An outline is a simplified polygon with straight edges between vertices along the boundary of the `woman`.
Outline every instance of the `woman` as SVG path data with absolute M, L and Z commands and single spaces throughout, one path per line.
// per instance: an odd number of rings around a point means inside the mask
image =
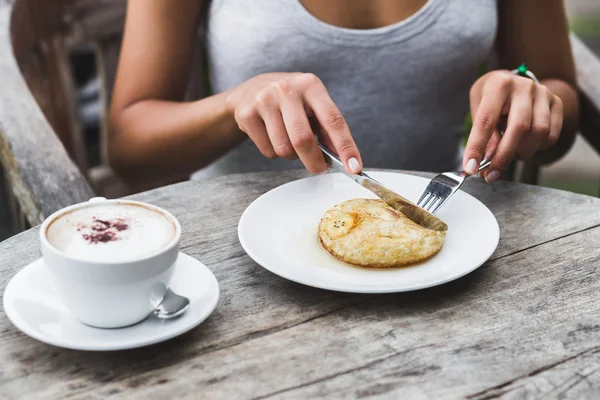
M 200 177 L 255 170 L 294 168 L 296 158 L 313 174 L 327 170 L 315 137 L 339 154 L 349 172 L 359 172 L 364 164 L 373 167 L 437 171 L 454 170 L 460 164 L 467 173 L 475 173 L 482 158 L 496 152 L 491 166 L 483 173 L 487 182 L 494 182 L 514 158 L 548 157 L 550 147 L 570 146 L 576 129 L 578 113 L 574 69 L 562 0 L 260 0 L 177 0 L 129 0 L 124 38 L 111 112 L 112 130 L 109 139 L 109 162 L 122 177 L 136 182 L 185 176 L 199 170 Z M 206 46 L 214 95 L 193 102 L 182 101 L 191 67 L 192 48 L 198 26 L 207 20 Z M 459 148 L 469 107 L 474 123 L 461 161 Z M 509 72 L 524 62 L 541 83 Z M 479 70 L 494 54 L 498 68 L 480 76 Z M 498 126 L 506 126 L 501 137 Z

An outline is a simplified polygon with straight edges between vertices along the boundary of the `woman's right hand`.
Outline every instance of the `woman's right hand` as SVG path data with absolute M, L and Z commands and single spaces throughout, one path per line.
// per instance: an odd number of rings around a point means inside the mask
M 327 166 L 315 138 L 316 133 L 322 144 L 338 154 L 349 173 L 358 173 L 362 168 L 362 160 L 345 119 L 329 95 L 324 85 L 316 75 L 308 73 L 269 73 L 257 76 L 230 90 L 227 99 L 227 104 L 240 130 L 247 134 L 265 157 L 272 158 L 280 157 L 288 159 L 299 158 L 308 170 L 313 173 L 321 173 L 327 171 Z M 310 121 L 313 117 L 318 123 L 318 132 L 313 132 Z

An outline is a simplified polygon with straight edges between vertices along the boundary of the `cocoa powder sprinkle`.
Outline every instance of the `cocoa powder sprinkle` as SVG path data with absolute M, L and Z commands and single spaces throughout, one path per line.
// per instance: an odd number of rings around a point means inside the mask
M 112 232 L 108 231 L 108 232 L 97 233 L 87 234 L 83 234 L 82 237 L 87 241 L 93 244 L 102 243 L 106 243 L 112 241 L 118 240 L 114 232 Z
M 130 226 L 124 218 L 117 218 L 113 220 L 109 220 L 99 219 L 94 216 L 93 218 L 93 222 L 90 227 L 82 223 L 77 224 L 77 231 L 81 231 L 81 229 L 86 228 L 92 231 L 91 233 L 83 233 L 82 238 L 92 244 L 103 243 L 119 240 L 118 232 L 126 231 Z

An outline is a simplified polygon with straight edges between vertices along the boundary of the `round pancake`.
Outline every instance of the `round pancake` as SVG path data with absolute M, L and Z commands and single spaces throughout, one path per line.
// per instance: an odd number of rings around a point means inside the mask
M 320 222 L 318 232 L 320 241 L 323 247 L 331 254 L 342 261 L 367 268 L 394 268 L 409 265 L 426 259 L 437 253 L 444 244 L 445 232 L 439 232 L 422 227 L 391 207 L 381 200 L 365 199 L 353 199 L 337 205 L 326 212 Z

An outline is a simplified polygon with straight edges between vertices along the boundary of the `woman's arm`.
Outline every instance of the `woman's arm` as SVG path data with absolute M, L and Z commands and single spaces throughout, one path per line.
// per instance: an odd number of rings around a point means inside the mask
M 496 152 L 492 165 L 486 172 L 486 180 L 494 181 L 499 172 L 507 168 L 513 158 L 530 159 L 535 153 L 535 158 L 551 160 L 565 153 L 572 144 L 578 124 L 578 107 L 575 69 L 570 47 L 567 21 L 562 0 L 499 0 L 499 23 L 497 47 L 500 66 L 504 71 L 494 71 L 487 74 L 474 85 L 471 94 L 471 107 L 474 118 L 474 126 L 465 152 L 464 165 L 466 169 L 470 160 L 480 161 L 484 153 Z M 541 85 L 534 85 L 525 78 L 510 75 L 505 70 L 514 69 L 524 62 L 540 81 Z M 496 126 L 503 117 L 508 117 L 504 136 L 501 141 Z
M 192 49 L 204 1 L 194 0 L 129 0 L 124 37 L 111 111 L 112 126 L 108 142 L 110 164 L 123 179 L 139 182 L 185 176 L 207 165 L 249 137 L 266 157 L 300 158 L 310 172 L 323 172 L 327 167 L 318 147 L 309 120 L 315 116 L 323 130 L 319 131 L 325 144 L 338 153 L 349 171 L 358 172 L 363 164 L 346 122 L 319 78 L 311 74 L 295 73 L 276 73 L 259 75 L 230 90 L 193 102 L 182 102 L 190 72 Z
M 171 0 L 128 0 L 124 39 L 119 63 L 111 109 L 111 130 L 108 142 L 109 159 L 112 166 L 123 179 L 139 182 L 149 179 L 170 178 L 189 174 L 212 161 L 243 140 L 245 136 L 236 127 L 225 106 L 224 95 L 213 96 L 194 102 L 182 102 L 188 81 L 197 28 L 204 0 L 179 0 L 175 6 Z

